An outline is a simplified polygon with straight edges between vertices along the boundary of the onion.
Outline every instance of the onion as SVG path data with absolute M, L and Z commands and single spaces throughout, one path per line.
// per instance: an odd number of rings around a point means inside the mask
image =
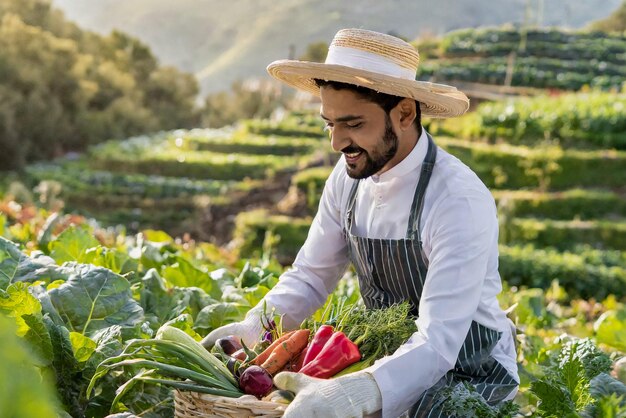
M 272 377 L 266 370 L 259 366 L 254 365 L 245 369 L 241 374 L 239 381 L 239 387 L 247 394 L 253 395 L 260 399 L 266 395 L 272 390 L 273 384 Z

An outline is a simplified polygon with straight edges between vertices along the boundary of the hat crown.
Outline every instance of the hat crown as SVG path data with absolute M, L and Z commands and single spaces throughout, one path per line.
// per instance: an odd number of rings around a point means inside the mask
M 397 37 L 372 31 L 361 29 L 343 29 L 337 32 L 330 45 L 329 51 L 335 47 L 339 47 L 355 49 L 379 56 L 383 59 L 391 62 L 413 72 L 415 75 L 419 64 L 419 53 L 412 45 Z
M 323 80 L 355 85 L 391 95 L 419 100 L 422 115 L 433 117 L 449 117 L 458 116 L 468 111 L 469 101 L 466 95 L 451 86 L 416 80 L 416 75 L 419 62 L 419 52 L 412 45 L 394 36 L 362 29 L 343 29 L 336 33 L 331 43 L 324 63 L 295 60 L 281 60 L 272 62 L 267 68 L 268 73 L 274 78 L 300 90 L 320 96 L 320 89 L 317 80 Z

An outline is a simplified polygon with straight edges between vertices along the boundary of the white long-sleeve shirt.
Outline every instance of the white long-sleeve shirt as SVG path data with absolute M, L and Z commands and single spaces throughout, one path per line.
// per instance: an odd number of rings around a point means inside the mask
M 417 332 L 393 354 L 377 361 L 370 369 L 382 393 L 383 417 L 397 417 L 415 403 L 424 391 L 436 383 L 445 373 L 453 368 L 472 320 L 503 333 L 492 354 L 518 382 L 515 352 L 510 323 L 495 297 L 502 290 L 498 267 L 498 225 L 494 200 L 489 191 L 473 172 L 455 157 L 438 147 L 435 166 L 426 192 L 420 230 L 424 251 L 428 261 L 428 272 L 420 301 Z M 265 297 L 266 301 L 284 315 L 285 326 L 295 326 L 318 309 L 334 289 L 349 263 L 346 241 L 343 234 L 346 204 L 353 180 L 347 175 L 343 157 L 337 164 L 326 183 L 317 214 L 313 221 L 306 241 L 295 259 L 292 269 L 282 275 L 279 282 Z M 405 159 L 381 175 L 374 175 L 360 182 L 354 212 L 353 234 L 370 238 L 406 239 L 410 208 L 428 144 L 424 130 L 415 147 Z

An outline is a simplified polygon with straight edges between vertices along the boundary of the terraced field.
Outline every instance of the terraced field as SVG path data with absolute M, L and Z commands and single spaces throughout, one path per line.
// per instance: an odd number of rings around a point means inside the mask
M 439 40 L 423 42 L 419 47 L 422 54 L 428 57 L 420 68 L 418 79 L 444 83 L 469 82 L 501 86 L 528 87 L 577 91 L 586 86 L 608 90 L 614 88 L 621 89 L 626 73 L 626 44 L 624 35 L 608 35 L 604 33 L 582 32 L 568 32 L 556 29 L 538 29 L 520 30 L 512 28 L 458 30 L 448 34 Z
M 242 123 L 239 128 L 180 130 L 108 142 L 93 148 L 78 158 L 60 160 L 50 163 L 31 165 L 25 170 L 26 180 L 32 187 L 42 182 L 57 184 L 67 210 L 94 217 L 105 225 L 124 224 L 131 232 L 146 228 L 164 229 L 174 234 L 192 231 L 197 236 L 202 236 L 202 229 L 197 227 L 213 210 L 220 213 L 237 212 L 248 196 L 265 188 L 274 190 L 273 184 L 282 183 L 298 170 L 327 159 L 327 153 L 320 129 L 312 130 L 314 122 L 304 117 L 294 116 L 273 128 L 269 121 Z
M 470 141 L 450 137 L 454 128 L 459 137 L 484 119 L 498 119 L 498 113 L 510 118 L 531 113 L 535 104 L 538 112 L 552 105 L 551 120 L 566 119 L 578 100 L 582 103 L 591 100 L 586 94 L 566 98 L 570 106 L 562 106 L 562 98 L 537 98 L 534 102 L 523 99 L 512 100 L 501 106 L 486 104 L 466 118 L 444 124 L 430 124 L 437 144 L 469 165 L 492 191 L 499 210 L 502 276 L 512 284 L 547 287 L 554 280 L 559 280 L 573 296 L 604 298 L 607 294 L 626 295 L 626 266 L 623 256 L 626 245 L 626 151 L 604 147 L 602 142 L 583 139 L 584 128 L 605 121 L 608 125 L 604 130 L 617 138 L 626 137 L 626 128 L 619 121 L 611 126 L 606 120 L 607 111 L 625 116 L 626 109 L 615 105 L 624 100 L 623 96 L 608 94 L 593 97 L 596 107 L 594 112 L 577 114 L 580 129 L 575 133 L 576 141 L 568 138 L 546 141 L 544 136 L 533 138 L 525 131 L 523 145 L 516 140 L 520 131 L 513 129 L 501 133 L 497 139 L 475 135 Z M 301 170 L 292 179 L 292 186 L 306 205 L 308 217 L 296 219 L 263 211 L 241 214 L 238 219 L 237 237 L 242 244 L 243 254 L 252 254 L 260 248 L 267 230 L 284 237 L 277 244 L 278 258 L 288 264 L 305 238 L 311 217 L 315 214 L 324 182 L 332 168 L 327 166 Z M 601 260 L 593 263 L 597 269 L 584 260 Z M 613 264 L 607 263 L 609 259 L 618 260 Z M 520 116 L 515 120 L 524 121 Z

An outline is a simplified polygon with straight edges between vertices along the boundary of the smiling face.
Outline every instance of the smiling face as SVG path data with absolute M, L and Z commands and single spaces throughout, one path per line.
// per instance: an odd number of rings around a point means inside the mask
M 359 179 L 366 178 L 374 174 L 381 174 L 397 164 L 411 151 L 417 140 L 417 131 L 405 128 L 413 126 L 412 122 L 407 124 L 403 116 L 402 107 L 407 105 L 403 99 L 388 115 L 378 104 L 368 100 L 352 90 L 342 89 L 338 90 L 328 86 L 320 88 L 322 104 L 320 115 L 325 121 L 331 136 L 331 144 L 333 149 L 344 154 L 346 163 L 347 173 L 350 177 Z M 407 99 L 407 103 L 415 102 Z

